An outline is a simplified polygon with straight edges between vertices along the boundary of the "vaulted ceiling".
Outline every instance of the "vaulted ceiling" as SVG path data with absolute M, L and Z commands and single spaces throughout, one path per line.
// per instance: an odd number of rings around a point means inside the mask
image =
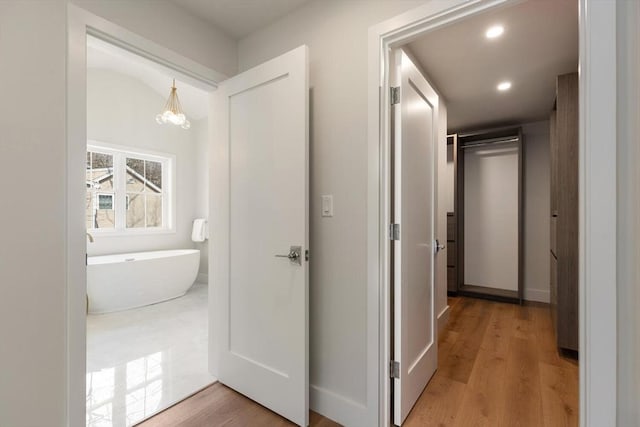
M 186 115 L 191 119 L 199 120 L 208 116 L 208 92 L 191 85 L 178 77 L 173 72 L 154 62 L 124 50 L 111 44 L 90 36 L 87 42 L 87 69 L 102 69 L 109 70 L 135 78 L 152 89 L 164 100 L 169 96 L 172 79 L 175 78 L 180 100 Z M 157 108 L 161 109 L 162 105 Z

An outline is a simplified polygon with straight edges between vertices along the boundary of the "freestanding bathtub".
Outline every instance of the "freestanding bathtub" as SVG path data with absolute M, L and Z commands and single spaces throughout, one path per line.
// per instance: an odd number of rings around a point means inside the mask
M 87 261 L 87 278 L 88 312 L 92 314 L 105 313 L 139 307 L 164 301 L 184 295 L 194 282 L 198 273 L 200 258 L 200 250 L 170 250 L 97 256 L 89 257 Z

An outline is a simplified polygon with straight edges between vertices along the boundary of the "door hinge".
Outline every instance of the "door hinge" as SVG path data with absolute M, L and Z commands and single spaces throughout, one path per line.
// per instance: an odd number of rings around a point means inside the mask
M 390 90 L 390 99 L 391 105 L 399 104 L 400 102 L 400 87 L 391 87 Z
M 390 378 L 399 378 L 400 376 L 400 363 L 396 361 L 391 361 L 390 364 Z
M 305 261 L 309 261 L 309 250 L 305 250 Z
M 393 223 L 395 224 L 390 224 L 389 231 L 389 236 L 391 240 L 400 240 L 400 224 L 397 224 Z

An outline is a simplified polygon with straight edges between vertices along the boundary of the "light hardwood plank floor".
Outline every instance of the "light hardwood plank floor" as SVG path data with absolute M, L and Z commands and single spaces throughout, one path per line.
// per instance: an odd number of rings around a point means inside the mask
M 505 427 L 578 427 L 578 361 L 561 356 L 556 348 L 549 307 L 543 304 L 528 303 L 523 306 L 462 297 L 449 299 L 450 311 L 450 322 L 439 339 L 439 368 L 402 426 Z
M 439 339 L 439 368 L 406 420 L 403 426 L 502 427 L 573 427 L 578 425 L 578 363 L 559 354 L 556 349 L 548 305 L 530 304 L 522 306 L 461 297 L 448 299 L 451 310 L 449 324 Z M 217 383 L 142 423 L 141 427 L 277 426 L 293 425 L 281 417 L 229 388 Z M 309 425 L 316 427 L 333 427 L 339 424 L 312 412 Z

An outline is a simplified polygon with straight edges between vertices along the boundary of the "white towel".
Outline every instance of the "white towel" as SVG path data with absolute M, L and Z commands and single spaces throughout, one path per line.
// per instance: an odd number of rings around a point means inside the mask
M 206 230 L 207 226 L 207 220 L 203 218 L 199 218 L 194 220 L 193 224 L 192 233 L 192 242 L 203 242 L 206 240 L 207 236 Z

